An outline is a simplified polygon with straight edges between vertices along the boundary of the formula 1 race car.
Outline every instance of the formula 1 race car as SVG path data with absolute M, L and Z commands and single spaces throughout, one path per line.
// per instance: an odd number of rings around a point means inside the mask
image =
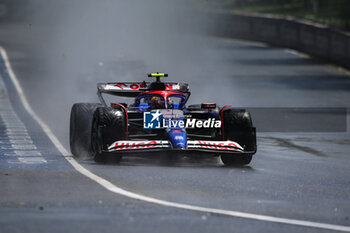
M 226 165 L 242 165 L 249 164 L 257 150 L 256 139 L 256 131 L 252 124 L 250 113 L 243 109 L 236 109 L 228 105 L 220 107 L 213 103 L 205 103 L 187 106 L 186 104 L 190 96 L 188 84 L 183 83 L 163 82 L 159 79 L 169 75 L 162 73 L 152 73 L 147 76 L 156 78 L 155 82 L 125 82 L 103 83 L 97 84 L 98 91 L 97 93 L 101 103 L 75 103 L 71 109 L 70 126 L 70 146 L 72 154 L 77 157 L 91 154 L 96 162 L 106 162 L 108 158 L 114 157 L 114 162 L 119 162 L 123 156 L 133 155 L 150 152 L 161 152 L 160 155 L 169 158 L 179 156 L 196 156 L 201 155 L 220 156 L 222 161 Z M 107 94 L 124 97 L 133 97 L 134 101 L 130 104 L 113 102 L 108 105 L 101 94 Z

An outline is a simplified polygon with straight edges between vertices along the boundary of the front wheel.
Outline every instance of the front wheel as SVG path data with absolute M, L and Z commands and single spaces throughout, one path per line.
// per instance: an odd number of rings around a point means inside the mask
M 125 131 L 123 114 L 116 114 L 115 112 L 120 110 L 117 110 L 108 108 L 104 108 L 100 107 L 102 108 L 97 108 L 94 114 L 92 123 L 91 142 L 91 149 L 95 162 L 100 163 L 109 163 L 107 162 L 119 163 L 123 157 L 119 154 L 103 152 L 108 148 L 105 148 L 104 144 L 110 145 L 112 142 L 125 137 Z
M 255 154 L 257 149 L 256 140 L 256 132 L 255 128 L 252 123 L 250 113 L 244 110 L 234 109 L 224 109 L 223 115 L 224 131 L 223 130 L 224 140 L 230 140 L 236 142 L 244 148 L 245 154 L 225 154 L 221 155 L 221 159 L 224 164 L 230 166 L 240 166 L 248 164 L 251 162 L 253 154 Z
M 91 124 L 93 117 L 94 112 L 96 108 L 101 106 L 101 104 L 89 103 L 77 103 L 72 106 L 70 118 L 70 150 L 74 157 L 90 157 L 90 144 Z

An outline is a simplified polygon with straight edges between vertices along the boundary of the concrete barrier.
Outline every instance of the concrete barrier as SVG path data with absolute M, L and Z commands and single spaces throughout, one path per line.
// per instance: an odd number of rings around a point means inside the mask
M 273 16 L 266 16 L 249 14 L 227 13 L 211 13 L 206 17 L 212 31 L 217 35 L 221 36 L 265 42 L 273 45 L 291 48 L 329 61 L 344 67 L 350 68 L 350 33 L 343 32 L 326 26 L 295 19 Z

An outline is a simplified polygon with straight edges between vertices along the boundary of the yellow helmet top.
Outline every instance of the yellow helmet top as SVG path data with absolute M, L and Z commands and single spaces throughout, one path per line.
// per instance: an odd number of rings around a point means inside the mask
M 159 72 L 155 73 L 152 73 L 148 74 L 148 77 L 168 77 L 168 74 L 164 73 L 160 73 Z

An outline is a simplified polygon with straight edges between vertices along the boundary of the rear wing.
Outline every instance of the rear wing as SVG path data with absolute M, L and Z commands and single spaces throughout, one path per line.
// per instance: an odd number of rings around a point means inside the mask
M 150 86 L 151 88 L 151 82 L 147 82 L 143 81 L 144 82 L 116 82 L 102 83 L 98 83 L 97 86 L 98 91 L 97 94 L 102 103 L 105 103 L 103 99 L 101 94 L 104 93 L 113 95 L 117 96 L 128 97 L 134 97 L 138 96 L 141 92 L 151 91 Z M 188 84 L 186 83 L 164 82 L 165 86 L 165 90 L 176 91 L 187 93 L 189 91 Z

